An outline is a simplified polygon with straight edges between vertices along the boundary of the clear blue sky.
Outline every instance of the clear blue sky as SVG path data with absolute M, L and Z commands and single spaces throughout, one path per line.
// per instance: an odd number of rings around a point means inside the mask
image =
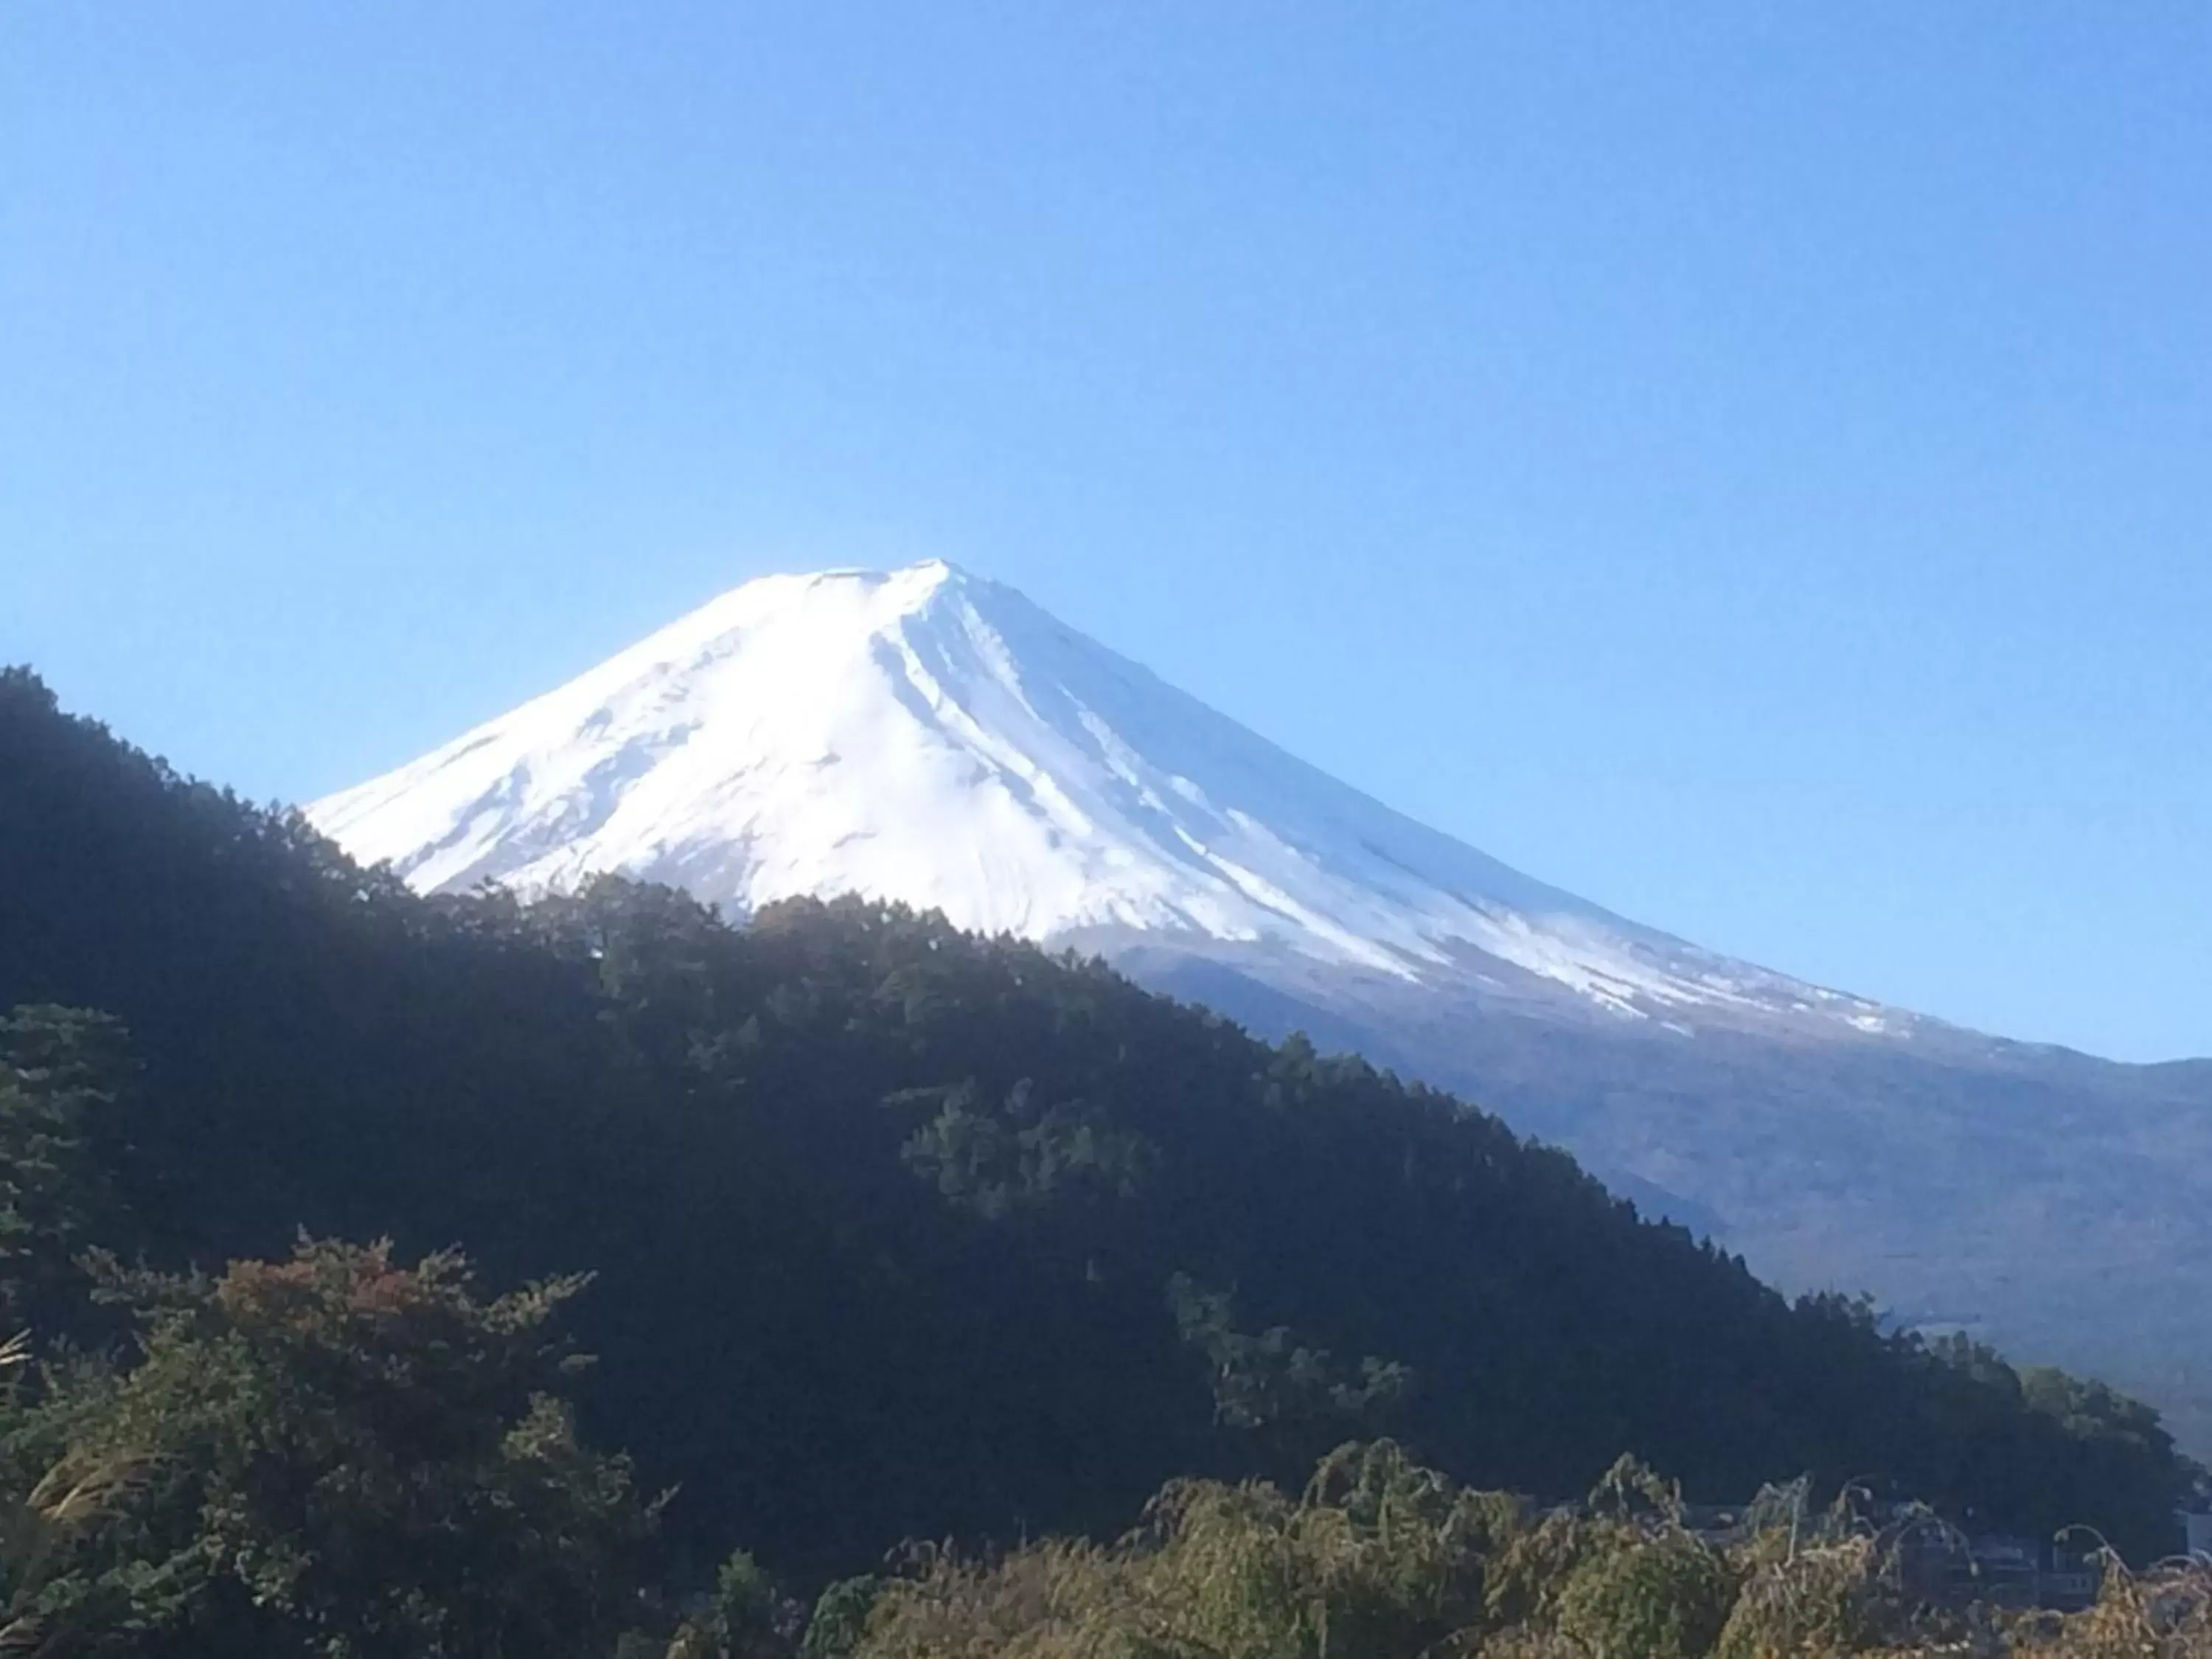
M 1328 769 L 1533 872 L 1719 949 L 1979 1026 L 2139 1059 L 2212 1052 L 2212 6 L 2055 0 L 1474 3 L 822 4 L 25 0 L 0 6 L 0 658 L 39 665 L 70 705 L 253 797 L 301 799 L 384 769 L 556 682 L 724 587 L 767 570 L 947 556 L 1000 579 Z

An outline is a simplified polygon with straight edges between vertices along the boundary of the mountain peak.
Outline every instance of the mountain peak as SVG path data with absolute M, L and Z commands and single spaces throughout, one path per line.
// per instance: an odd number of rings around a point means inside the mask
M 854 892 L 942 910 L 957 926 L 1113 949 L 1133 941 L 1261 951 L 1386 982 L 1466 982 L 1506 999 L 1547 999 L 1688 1031 L 1697 1019 L 1782 1019 L 1833 1032 L 1880 1029 L 1882 1010 L 1688 946 L 1534 880 L 1326 776 L 998 584 L 933 558 L 898 569 L 768 576 L 732 589 L 588 672 L 404 768 L 313 805 L 310 818 L 364 861 L 387 860 L 422 891 L 499 881 L 526 892 L 569 889 L 605 871 L 672 883 L 740 915 L 781 897 Z
M 725 599 L 751 591 L 780 592 L 819 586 L 853 585 L 892 596 L 896 602 L 918 606 L 927 605 L 940 593 L 988 589 L 999 586 L 947 559 L 933 556 L 897 567 L 837 567 L 809 573 L 777 574 L 752 579 L 720 596 Z

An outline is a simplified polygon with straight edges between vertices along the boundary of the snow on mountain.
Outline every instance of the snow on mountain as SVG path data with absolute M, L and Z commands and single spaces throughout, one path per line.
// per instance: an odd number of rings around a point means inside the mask
M 2130 1067 L 1964 1031 L 1715 956 L 1532 879 L 1330 779 L 998 586 L 933 562 L 893 573 L 774 577 L 738 588 L 570 683 L 387 775 L 314 805 L 309 816 L 359 858 L 392 861 L 417 889 L 565 889 L 605 870 L 672 883 L 740 915 L 778 897 L 857 892 L 941 909 L 957 924 L 1104 951 L 1144 983 L 1212 1005 L 1263 1036 L 1298 1030 L 1481 1103 L 1522 1132 L 1564 1146 L 1620 1194 L 1713 1237 L 1784 1291 L 1870 1291 L 1902 1322 L 1966 1327 L 2023 1358 L 2094 1372 L 2166 1408 L 2190 1449 L 2212 1455 L 2212 1340 L 2197 1315 L 2212 1291 L 2212 1127 L 2201 1066 Z
M 856 892 L 942 909 L 957 926 L 1040 939 L 1122 933 L 1279 951 L 1389 981 L 1504 984 L 1686 1030 L 1704 1019 L 1783 1024 L 1832 1035 L 1911 1029 L 1911 1018 L 1704 951 L 1535 881 L 1340 784 L 1050 617 L 1011 589 L 934 561 L 894 572 L 766 577 L 733 590 L 580 677 L 398 770 L 313 804 L 309 818 L 364 862 L 389 861 L 419 890 L 458 890 L 491 879 L 527 892 L 566 889 L 605 871 L 669 882 L 739 915 L 784 896 Z

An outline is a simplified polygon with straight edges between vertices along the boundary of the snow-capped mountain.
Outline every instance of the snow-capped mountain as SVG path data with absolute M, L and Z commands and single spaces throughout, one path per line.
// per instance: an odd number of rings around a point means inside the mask
M 614 871 L 680 885 L 738 916 L 783 896 L 857 892 L 941 909 L 957 925 L 1097 949 L 1154 988 L 1210 1004 L 1268 1036 L 1297 1030 L 1464 1095 L 1574 1154 L 1638 1205 L 1715 1235 L 1782 1287 L 1872 1291 L 1897 1318 L 1971 1330 L 2020 1356 L 2096 1372 L 2166 1407 L 2194 1449 L 2212 1451 L 2212 1337 L 2197 1315 L 2212 1294 L 2212 1083 L 2202 1067 L 2136 1067 L 1984 1036 L 1717 956 L 1546 885 L 1332 780 L 995 584 L 933 562 L 892 573 L 773 577 L 739 587 L 574 680 L 398 770 L 313 805 L 310 817 L 360 860 L 388 860 L 423 891 L 497 882 L 538 892 Z
M 1045 939 L 1132 938 L 1255 946 L 1407 982 L 1484 981 L 1498 994 L 1566 993 L 1613 1015 L 1675 1023 L 1749 1017 L 1864 1032 L 1901 1024 L 1876 1006 L 1705 952 L 1532 879 L 1340 784 L 1050 617 L 1012 590 L 934 561 L 898 571 L 769 577 L 737 588 L 578 678 L 397 771 L 315 804 L 310 818 L 364 861 L 390 860 L 418 890 L 453 890 L 490 878 L 529 892 L 568 887 L 605 871 L 668 881 L 739 915 L 783 896 L 857 892 L 940 909 L 961 927 Z

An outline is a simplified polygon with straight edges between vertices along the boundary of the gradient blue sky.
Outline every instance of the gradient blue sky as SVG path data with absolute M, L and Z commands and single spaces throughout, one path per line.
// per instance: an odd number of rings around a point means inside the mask
M 1698 4 L 808 4 L 49 0 L 0 6 L 0 659 L 33 662 L 72 706 L 253 797 L 302 799 L 405 760 L 756 573 L 946 556 L 999 578 L 1327 769 L 1534 873 L 1722 950 L 1981 1027 L 2141 1059 L 2212 1052 L 2212 6 L 1972 0 Z

